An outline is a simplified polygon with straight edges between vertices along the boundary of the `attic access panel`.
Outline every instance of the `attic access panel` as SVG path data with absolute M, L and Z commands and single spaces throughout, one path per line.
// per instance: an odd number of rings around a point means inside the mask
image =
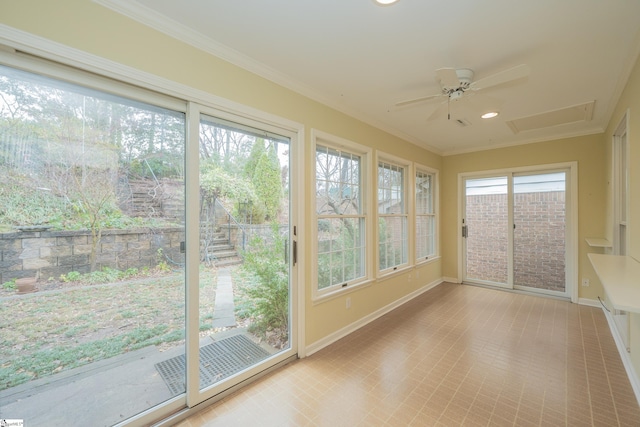
M 590 121 L 592 118 L 595 101 L 591 101 L 586 103 L 565 108 L 534 115 L 508 121 L 506 123 L 515 134 L 522 132 L 584 121 Z

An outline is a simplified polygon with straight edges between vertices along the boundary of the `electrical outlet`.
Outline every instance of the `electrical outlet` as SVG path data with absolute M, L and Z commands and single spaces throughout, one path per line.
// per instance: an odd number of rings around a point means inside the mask
M 351 299 L 352 298 L 348 297 L 346 299 L 346 309 L 350 309 L 351 307 Z
M 583 278 L 582 281 L 582 286 L 584 287 L 588 287 L 590 286 L 590 282 L 589 278 Z
M 410 283 L 412 279 L 412 275 L 410 273 L 408 276 L 408 280 Z

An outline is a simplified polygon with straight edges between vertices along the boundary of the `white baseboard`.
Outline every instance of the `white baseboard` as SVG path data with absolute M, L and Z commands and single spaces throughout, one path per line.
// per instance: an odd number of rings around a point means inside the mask
M 305 356 L 309 356 L 355 331 L 409 301 L 427 291 L 439 285 L 445 281 L 444 279 L 438 279 L 407 295 L 391 303 L 347 326 L 305 347 Z
M 620 335 L 617 328 L 612 314 L 598 303 L 602 309 L 608 322 L 613 337 L 620 355 L 627 374 L 638 403 L 640 406 L 640 379 L 636 373 L 631 360 L 630 355 L 625 346 L 624 341 Z
M 578 300 L 578 304 L 588 306 L 602 308 L 602 306 L 598 300 L 591 299 L 585 298 L 579 298 Z
M 462 281 L 457 278 L 447 277 L 443 277 L 442 281 L 446 282 L 458 284 L 462 283 Z

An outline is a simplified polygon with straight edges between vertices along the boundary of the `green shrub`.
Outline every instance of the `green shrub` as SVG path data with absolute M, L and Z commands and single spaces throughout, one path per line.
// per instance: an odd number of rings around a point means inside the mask
M 79 272 L 75 271 L 71 271 L 70 273 L 64 274 L 60 276 L 60 280 L 64 282 L 71 282 L 78 281 L 82 278 L 82 274 Z
M 60 280 L 66 283 L 69 282 L 77 282 L 79 281 L 91 284 L 98 284 L 114 282 L 128 278 L 137 276 L 142 273 L 136 268 L 130 268 L 124 271 L 119 270 L 107 267 L 103 267 L 100 271 L 96 271 L 84 274 L 76 271 L 72 271 L 66 274 L 60 275 Z M 142 272 L 145 276 L 148 272 L 148 268 Z
M 156 260 L 157 264 L 156 267 L 160 272 L 167 273 L 171 271 L 171 269 L 167 261 L 162 248 L 158 248 L 156 252 Z
M 265 211 L 266 220 L 275 220 L 281 205 L 283 192 L 281 181 L 279 161 L 273 145 L 271 145 L 268 150 L 263 153 L 258 160 L 255 169 L 252 180 L 259 202 Z
M 249 211 L 244 213 L 252 218 L 254 223 L 263 223 L 266 214 L 265 205 L 261 202 L 254 186 L 248 178 L 234 175 L 211 163 L 206 163 L 201 168 L 201 172 L 200 185 L 203 196 L 210 200 L 214 200 L 217 198 L 231 200 L 245 203 Z
M 269 332 L 276 334 L 283 341 L 288 340 L 289 302 L 289 283 L 288 266 L 284 258 L 284 238 L 279 236 L 275 226 L 273 230 L 272 242 L 268 242 L 263 238 L 254 238 L 244 255 L 243 271 L 246 279 L 240 287 L 240 294 L 238 298 L 237 311 L 240 318 L 251 318 L 252 322 L 249 331 L 264 337 Z
M 113 282 L 120 280 L 122 277 L 122 272 L 118 270 L 107 267 L 103 267 L 101 270 L 92 272 L 85 275 L 84 280 L 92 284 L 97 284 Z
M 3 289 L 10 291 L 15 290 L 16 290 L 16 279 L 14 278 L 2 284 Z

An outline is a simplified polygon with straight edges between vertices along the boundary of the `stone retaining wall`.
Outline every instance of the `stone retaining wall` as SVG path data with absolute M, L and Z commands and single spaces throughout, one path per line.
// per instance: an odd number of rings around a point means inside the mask
M 89 230 L 80 231 L 37 231 L 0 233 L 0 284 L 16 278 L 37 276 L 39 280 L 45 280 L 75 271 L 86 273 L 90 271 L 90 257 L 92 245 L 92 238 Z M 123 270 L 131 268 L 153 267 L 163 260 L 170 265 L 183 263 L 184 255 L 180 253 L 180 244 L 184 239 L 184 232 L 181 227 L 156 229 L 144 228 L 132 230 L 103 230 L 102 237 L 98 245 L 96 261 L 96 269 L 107 267 Z

